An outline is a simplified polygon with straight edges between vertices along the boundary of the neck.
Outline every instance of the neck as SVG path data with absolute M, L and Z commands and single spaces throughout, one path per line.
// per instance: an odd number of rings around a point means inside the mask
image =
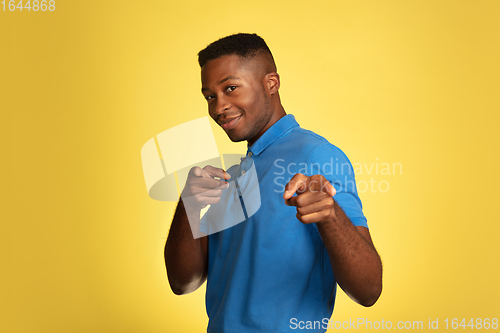
M 279 96 L 277 100 L 278 101 L 277 106 L 273 108 L 273 112 L 271 117 L 268 122 L 264 128 L 264 130 L 258 137 L 247 140 L 248 145 L 250 146 L 261 136 L 274 124 L 280 119 L 286 115 L 284 108 L 279 101 Z

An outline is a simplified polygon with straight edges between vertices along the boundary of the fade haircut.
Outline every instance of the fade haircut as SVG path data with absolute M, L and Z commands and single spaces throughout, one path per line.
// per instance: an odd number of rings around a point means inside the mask
M 209 61 L 228 55 L 237 55 L 242 58 L 249 59 L 254 57 L 259 54 L 263 54 L 272 64 L 275 69 L 276 66 L 272 54 L 264 40 L 256 34 L 242 33 L 238 33 L 220 39 L 212 43 L 198 53 L 198 61 L 201 68 Z

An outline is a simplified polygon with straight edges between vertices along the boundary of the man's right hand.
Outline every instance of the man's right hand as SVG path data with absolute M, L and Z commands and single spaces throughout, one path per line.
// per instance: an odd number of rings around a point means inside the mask
M 229 174 L 222 169 L 211 166 L 207 166 L 203 168 L 193 167 L 189 172 L 186 183 L 181 195 L 181 200 L 178 205 L 171 225 L 165 248 L 165 261 L 169 282 L 173 292 L 178 295 L 189 293 L 200 287 L 207 278 L 208 270 L 208 239 L 207 235 L 200 230 L 200 210 L 210 204 L 219 203 L 223 189 L 229 188 L 229 184 L 225 181 L 231 178 Z
M 186 211 L 198 211 L 210 204 L 215 204 L 219 202 L 222 194 L 222 190 L 229 187 L 227 180 L 231 178 L 230 174 L 221 169 L 208 165 L 203 168 L 197 167 L 193 167 L 190 171 L 184 188 L 181 195 L 183 201 L 185 205 Z

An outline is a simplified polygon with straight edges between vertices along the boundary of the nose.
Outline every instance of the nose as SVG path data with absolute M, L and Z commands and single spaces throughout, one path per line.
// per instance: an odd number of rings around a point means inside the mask
M 225 111 L 229 110 L 230 106 L 230 105 L 224 95 L 219 95 L 221 96 L 217 96 L 216 104 L 215 106 L 214 113 L 217 115 L 223 114 Z

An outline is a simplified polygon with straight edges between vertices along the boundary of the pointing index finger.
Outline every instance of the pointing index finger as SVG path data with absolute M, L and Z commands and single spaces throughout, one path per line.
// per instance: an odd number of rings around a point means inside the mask
M 298 173 L 297 172 L 287 184 L 285 187 L 283 198 L 286 200 L 290 199 L 297 191 L 302 191 L 306 188 L 307 188 L 308 177 L 302 174 Z

